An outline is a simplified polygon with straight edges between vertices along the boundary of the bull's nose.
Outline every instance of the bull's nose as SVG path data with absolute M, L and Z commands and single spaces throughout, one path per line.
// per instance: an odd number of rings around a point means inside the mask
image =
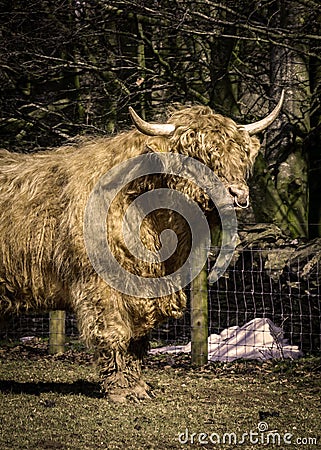
M 229 187 L 229 191 L 234 200 L 234 204 L 236 207 L 243 208 L 247 208 L 249 205 L 249 192 L 248 188 L 241 187 L 233 185 L 232 185 L 230 186 Z

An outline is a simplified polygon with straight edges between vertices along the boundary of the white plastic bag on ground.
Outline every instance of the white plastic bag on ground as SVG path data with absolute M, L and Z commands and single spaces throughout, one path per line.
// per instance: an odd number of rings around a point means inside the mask
M 213 334 L 208 337 L 208 361 L 232 361 L 238 359 L 253 359 L 260 360 L 289 358 L 294 359 L 304 355 L 297 346 L 290 346 L 284 336 L 283 330 L 275 325 L 270 319 L 264 318 L 255 318 L 241 327 L 236 326 L 230 327 L 224 330 L 219 334 Z M 187 353 L 191 351 L 191 343 L 184 346 L 176 346 L 156 348 L 150 351 L 151 354 L 164 353 L 178 353 L 182 352 Z

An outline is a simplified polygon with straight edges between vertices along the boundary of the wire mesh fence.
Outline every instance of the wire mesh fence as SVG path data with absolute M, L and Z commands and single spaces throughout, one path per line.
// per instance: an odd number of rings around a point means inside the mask
M 208 322 L 209 346 L 214 345 L 217 359 L 235 359 L 227 354 L 225 344 L 230 341 L 236 355 L 244 345 L 253 348 L 253 339 L 262 344 L 273 337 L 289 346 L 296 346 L 305 354 L 321 352 L 321 325 L 320 250 L 314 250 L 312 253 L 297 249 L 289 254 L 288 248 L 268 249 L 251 249 L 237 252 L 225 274 L 213 285 L 208 287 Z M 182 318 L 177 320 L 171 319 L 158 326 L 151 334 L 152 347 L 164 346 L 186 351 L 191 337 L 190 302 L 190 288 L 187 289 L 188 303 L 186 312 Z M 32 336 L 44 338 L 49 337 L 49 315 L 25 315 L 20 317 L 13 317 L 1 326 L 0 336 L 2 340 L 27 338 Z M 66 313 L 66 338 L 78 339 L 77 323 L 74 314 Z M 208 260 L 208 272 L 213 265 L 213 261 Z M 238 353 L 242 357 L 242 350 Z
M 210 333 L 220 333 L 225 329 L 232 327 L 244 327 L 251 322 L 257 321 L 256 336 L 260 333 L 267 333 L 276 339 L 276 344 L 282 342 L 290 346 L 297 346 L 303 353 L 310 353 L 319 352 L 321 348 L 321 309 L 319 261 L 317 253 L 309 254 L 299 251 L 293 251 L 289 259 L 288 248 L 272 250 L 252 249 L 243 251 L 236 261 L 209 291 L 209 322 Z M 258 340 L 263 342 L 270 338 L 265 336 L 258 336 Z M 266 319 L 263 322 L 256 319 Z M 268 324 L 267 328 L 261 324 Z M 276 332 L 280 336 L 273 336 Z
M 41 338 L 47 339 L 49 336 L 50 321 L 49 314 L 25 314 L 20 316 L 13 316 L 0 323 L 0 339 L 4 341 L 9 340 L 17 340 L 30 337 Z M 65 332 L 67 337 L 75 339 L 79 339 L 79 335 L 77 325 L 77 321 L 75 315 L 71 313 L 67 313 L 65 323 Z

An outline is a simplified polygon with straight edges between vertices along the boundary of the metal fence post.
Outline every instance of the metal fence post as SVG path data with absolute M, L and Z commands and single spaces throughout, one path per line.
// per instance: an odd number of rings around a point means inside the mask
M 49 316 L 50 321 L 49 322 L 49 354 L 63 353 L 65 349 L 65 311 L 59 310 L 50 311 Z

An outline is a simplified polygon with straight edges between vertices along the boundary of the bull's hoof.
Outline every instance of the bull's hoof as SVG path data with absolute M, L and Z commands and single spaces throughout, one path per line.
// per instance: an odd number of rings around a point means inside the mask
M 114 388 L 110 390 L 106 393 L 108 399 L 116 403 L 124 403 L 130 401 L 135 402 L 139 402 L 143 400 L 150 399 L 154 397 L 149 386 L 143 381 L 138 381 L 135 385 L 127 388 L 120 387 Z
M 152 393 L 151 388 L 148 384 L 143 381 L 139 381 L 132 389 L 132 391 L 130 395 L 134 397 L 134 400 L 139 400 L 150 399 L 154 396 Z
M 127 402 L 127 398 L 124 392 L 116 393 L 117 392 L 112 392 L 108 394 L 107 395 L 108 400 L 109 400 L 114 403 L 123 403 Z

